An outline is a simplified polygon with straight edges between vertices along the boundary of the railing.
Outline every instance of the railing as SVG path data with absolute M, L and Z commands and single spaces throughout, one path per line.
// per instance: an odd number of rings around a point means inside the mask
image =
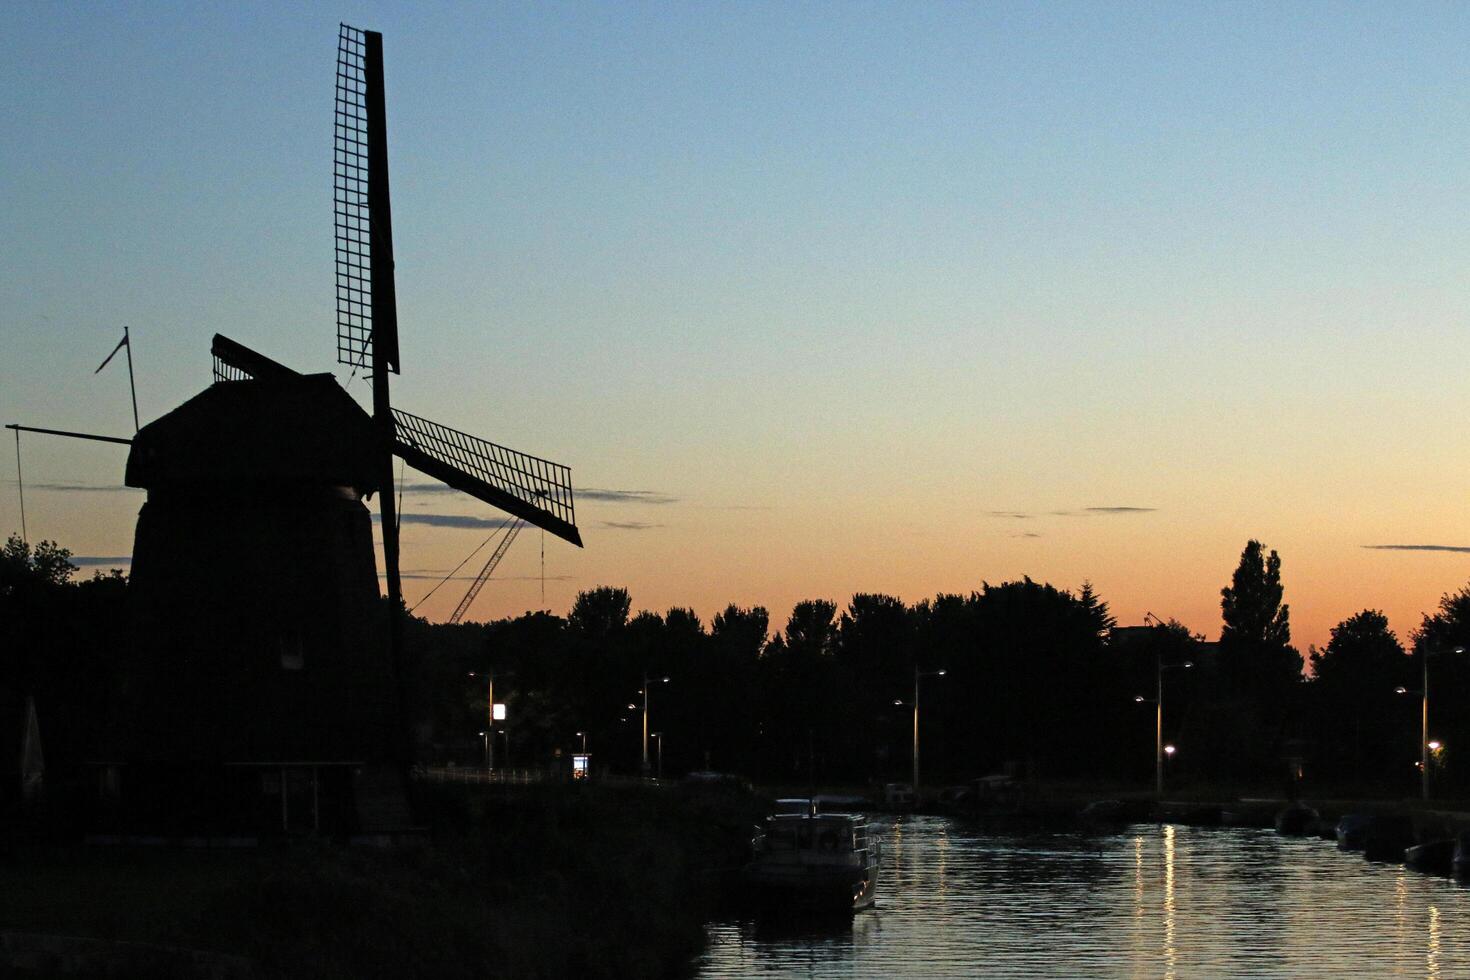
M 504 784 L 521 785 L 559 780 L 561 776 L 538 770 L 498 768 L 494 770 L 483 768 L 448 766 L 415 766 L 413 772 L 413 778 L 429 782 Z
M 526 785 L 546 783 L 569 783 L 574 781 L 569 773 L 536 769 L 518 769 L 498 768 L 493 770 L 474 767 L 427 765 L 415 765 L 411 771 L 412 779 L 427 782 L 502 785 Z M 609 774 L 596 774 L 586 780 L 600 785 L 660 787 L 671 785 L 671 781 L 662 781 L 657 779 Z

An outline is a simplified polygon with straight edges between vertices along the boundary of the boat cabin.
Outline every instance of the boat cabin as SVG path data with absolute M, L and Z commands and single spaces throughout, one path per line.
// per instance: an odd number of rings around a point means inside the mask
M 868 827 L 862 817 L 848 814 L 823 814 L 780 813 L 767 817 L 759 829 L 753 843 L 756 854 L 792 854 L 805 858 L 814 854 L 849 855 L 867 850 L 868 845 Z

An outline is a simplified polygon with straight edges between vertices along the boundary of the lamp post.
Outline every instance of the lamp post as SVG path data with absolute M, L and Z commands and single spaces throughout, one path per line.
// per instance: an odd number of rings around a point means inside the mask
M 1162 650 L 1156 655 L 1156 696 L 1151 699 L 1136 695 L 1134 701 L 1140 703 L 1153 703 L 1156 709 L 1155 774 L 1155 791 L 1157 796 L 1162 797 L 1163 787 L 1164 761 L 1166 752 L 1162 736 L 1163 675 L 1165 670 L 1192 668 L 1193 661 L 1185 661 L 1179 664 L 1166 665 L 1162 663 Z
M 484 743 L 484 758 L 487 771 L 490 769 L 490 761 L 489 763 L 490 753 L 488 731 L 480 731 L 479 733 Z
M 912 787 L 916 804 L 919 798 L 920 774 L 920 749 L 919 726 L 920 678 L 944 676 L 948 670 L 921 671 L 916 665 L 914 672 L 914 693 L 912 702 L 907 702 L 897 699 L 892 703 L 897 706 L 911 705 L 912 711 Z
M 664 741 L 663 732 L 652 732 L 651 737 L 657 739 L 656 761 L 656 773 L 657 779 L 662 780 L 662 753 Z
M 645 672 L 643 678 L 643 685 L 641 693 L 643 697 L 642 710 L 642 755 L 641 768 L 643 777 L 647 777 L 651 769 L 649 751 L 649 703 L 650 679 L 664 684 L 670 683 L 670 677 L 652 678 Z M 630 704 L 630 710 L 636 707 Z
M 587 733 L 584 731 L 579 731 L 574 733 L 581 738 L 581 752 L 585 755 L 587 751 Z
M 497 735 L 505 738 L 504 752 L 505 764 L 506 768 L 510 768 L 511 762 L 509 751 L 509 742 L 507 730 L 502 728 L 496 731 Z
M 496 715 L 494 693 L 494 672 L 487 671 L 482 675 L 486 678 L 487 688 L 487 720 L 492 730 L 496 721 L 504 720 L 504 711 L 498 718 Z M 494 769 L 494 747 L 491 743 L 487 756 L 487 768 Z M 467 677 L 474 678 L 481 675 L 474 671 L 469 671 Z M 504 676 L 515 676 L 512 674 Z
M 1431 748 L 1428 733 L 1429 701 L 1429 676 L 1428 665 L 1430 655 L 1441 651 L 1426 646 L 1423 653 L 1422 676 L 1422 688 L 1417 691 L 1403 687 L 1396 688 L 1396 692 L 1400 694 L 1418 693 L 1421 697 L 1421 723 L 1420 746 L 1421 791 L 1423 800 L 1431 799 L 1429 756 Z M 1455 646 L 1449 651 L 1458 655 L 1465 653 L 1465 646 Z

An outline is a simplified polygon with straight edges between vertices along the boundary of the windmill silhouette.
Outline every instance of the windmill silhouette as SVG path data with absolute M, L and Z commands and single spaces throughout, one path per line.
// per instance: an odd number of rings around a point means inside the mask
M 229 828 L 370 833 L 409 827 L 406 776 L 413 753 L 408 721 L 411 673 L 405 661 L 397 504 L 394 498 L 393 458 L 511 515 L 506 538 L 477 582 L 475 593 L 524 522 L 580 546 L 569 468 L 395 408 L 390 401 L 389 377 L 400 370 L 380 34 L 340 27 L 335 102 L 334 175 L 338 363 L 371 373 L 371 415 L 329 374 L 304 374 L 221 335 L 213 337 L 213 385 L 139 431 L 131 445 L 125 482 L 149 491 L 137 523 L 130 588 L 135 650 L 105 754 L 129 769 L 124 796 L 154 808 L 128 819 L 151 830 L 167 820 Z M 384 621 L 366 499 L 378 493 L 388 609 Z

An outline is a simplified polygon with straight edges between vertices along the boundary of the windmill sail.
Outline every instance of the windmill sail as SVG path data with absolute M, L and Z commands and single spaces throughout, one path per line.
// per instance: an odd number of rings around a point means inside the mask
M 334 144 L 334 191 L 338 361 L 356 369 L 373 367 L 374 348 L 390 371 L 399 372 L 399 363 L 383 81 L 381 35 L 344 25 L 340 26 L 336 81 Z
M 581 547 L 582 543 L 575 521 L 573 494 L 568 467 L 496 444 L 394 408 L 394 452 L 419 471 Z

